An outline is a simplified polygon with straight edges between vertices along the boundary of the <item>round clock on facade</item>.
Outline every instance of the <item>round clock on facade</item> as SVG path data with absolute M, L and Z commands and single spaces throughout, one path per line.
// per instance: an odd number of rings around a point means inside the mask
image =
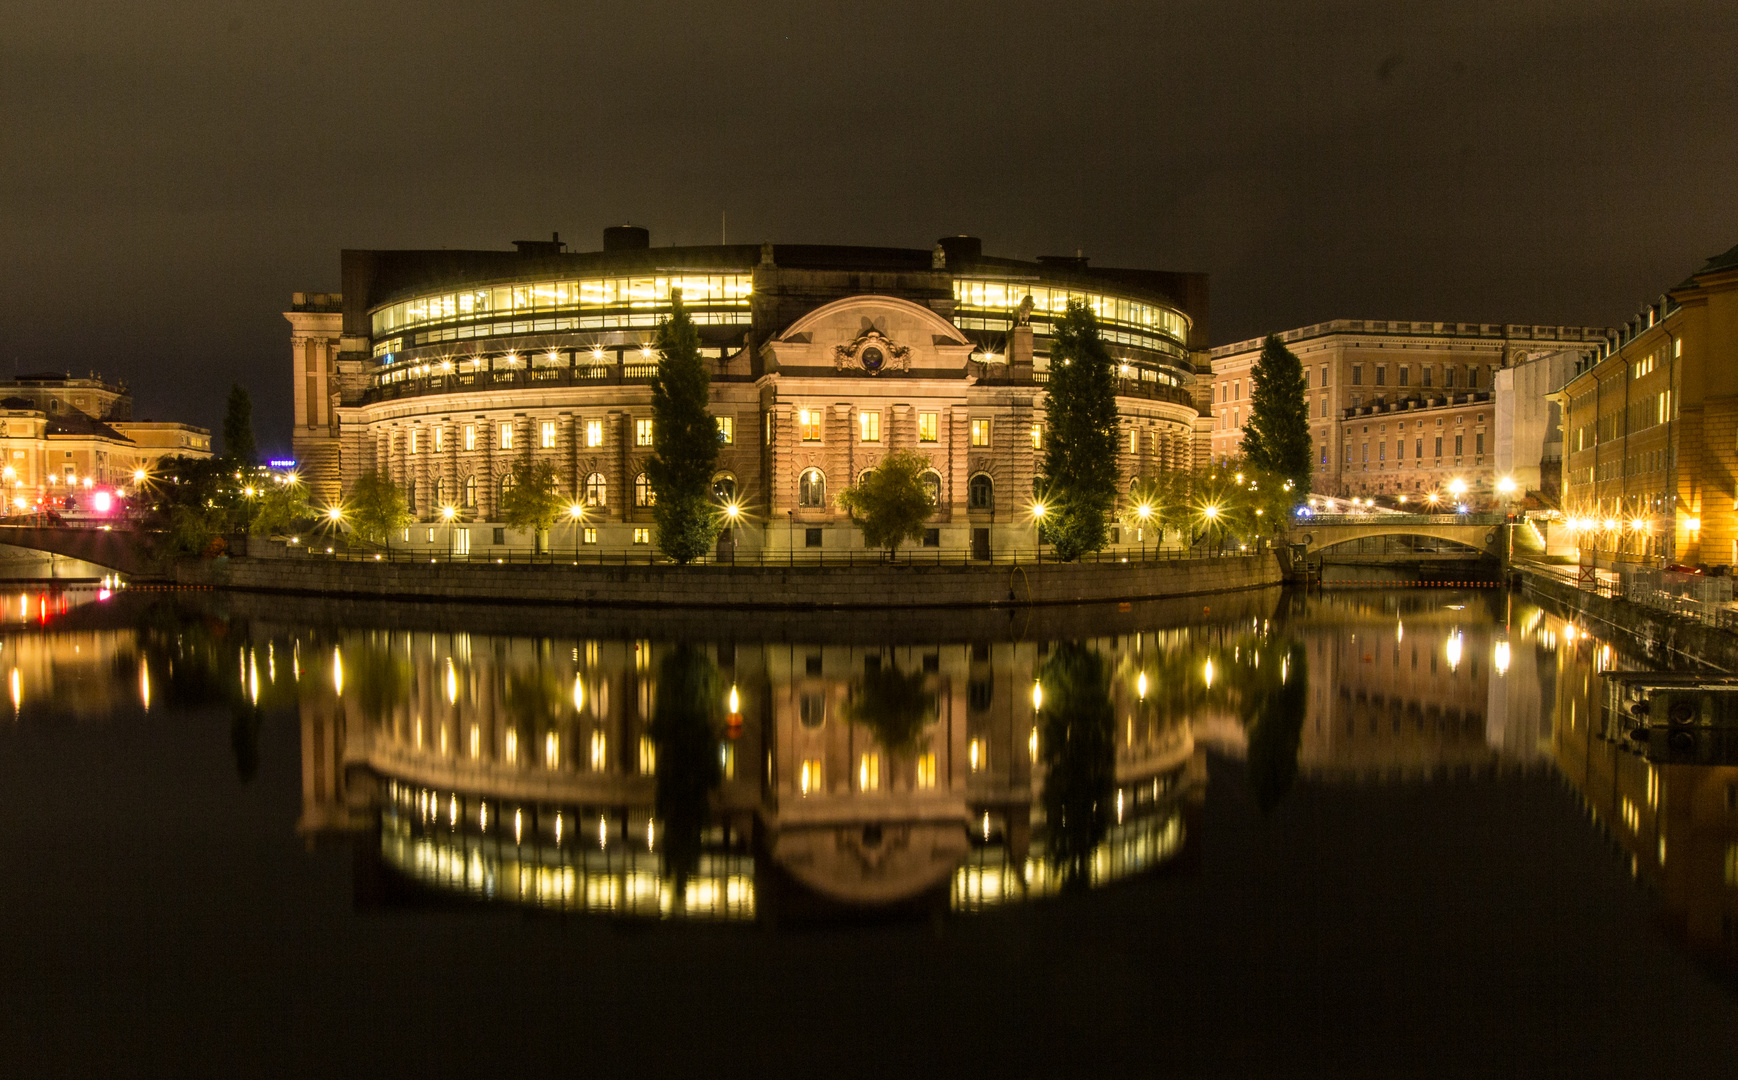
M 862 350 L 861 362 L 864 369 L 872 373 L 879 371 L 882 367 L 885 361 L 884 353 L 877 347 L 871 346 Z

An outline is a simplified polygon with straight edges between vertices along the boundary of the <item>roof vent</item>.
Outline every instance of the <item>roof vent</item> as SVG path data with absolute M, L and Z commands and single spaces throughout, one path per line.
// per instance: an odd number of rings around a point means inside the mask
M 565 245 L 559 240 L 559 233 L 552 233 L 552 239 L 548 241 L 534 240 L 520 240 L 512 242 L 520 255 L 525 256 L 541 257 L 561 254 L 565 249 Z
M 942 250 L 947 268 L 954 268 L 964 263 L 981 260 L 982 254 L 982 242 L 979 237 L 962 234 L 940 238 L 936 243 Z
M 649 230 L 643 227 L 628 225 L 606 227 L 603 236 L 603 250 L 607 252 L 649 249 Z

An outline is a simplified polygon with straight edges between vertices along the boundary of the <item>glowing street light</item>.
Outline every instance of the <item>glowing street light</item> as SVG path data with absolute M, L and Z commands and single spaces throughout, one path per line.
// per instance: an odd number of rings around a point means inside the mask
M 1517 489 L 1516 481 L 1510 476 L 1504 476 L 1497 484 L 1498 491 L 1505 496 L 1513 495 Z

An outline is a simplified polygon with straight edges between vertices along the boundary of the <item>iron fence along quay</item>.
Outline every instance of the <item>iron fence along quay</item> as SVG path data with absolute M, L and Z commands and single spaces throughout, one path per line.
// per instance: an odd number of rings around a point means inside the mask
M 571 550 L 450 553 L 443 551 L 416 552 L 404 549 L 359 549 L 296 544 L 286 547 L 288 557 L 364 563 L 580 566 L 679 565 L 648 544 L 646 550 L 580 551 L 577 556 Z M 895 556 L 882 551 L 861 549 L 834 551 L 818 549 L 755 552 L 721 556 L 713 553 L 694 560 L 689 565 L 758 567 L 812 566 L 986 566 L 1066 564 L 1048 553 L 1032 552 L 976 556 L 970 548 L 931 548 L 919 546 L 900 550 Z M 1073 561 L 1084 563 L 1118 563 L 1136 565 L 1223 558 L 1254 558 L 1271 550 L 1263 545 L 1242 549 L 1158 549 L 1089 553 Z

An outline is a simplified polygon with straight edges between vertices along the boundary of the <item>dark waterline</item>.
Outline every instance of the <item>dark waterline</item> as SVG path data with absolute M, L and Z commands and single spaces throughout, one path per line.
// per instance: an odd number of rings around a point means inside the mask
M 16 713 L 0 732 L 1 1064 L 6 1075 L 495 1075 L 522 1061 L 540 1070 L 735 1074 L 774 1066 L 816 1073 L 1557 1074 L 1635 1076 L 1720 1067 L 1733 1048 L 1731 844 L 1738 831 L 1722 814 L 1738 769 L 1648 765 L 1590 733 L 1599 669 L 1626 665 L 1621 644 L 1591 641 L 1519 598 L 1490 590 L 1360 591 L 1304 597 L 1276 592 L 1122 608 L 931 619 L 693 619 L 669 614 L 635 625 L 499 610 L 34 592 L 0 598 L 0 667 Z M 1092 657 L 1102 658 L 1110 724 L 1103 744 L 1047 727 L 1031 753 L 1031 682 L 1091 703 Z M 684 728 L 681 709 L 646 718 L 688 686 L 733 686 L 746 703 L 739 726 Z M 492 889 L 393 860 L 393 852 L 474 852 Z M 329 770 L 332 724 L 366 727 L 371 767 Z M 693 882 L 736 875 L 753 888 L 753 910 L 701 905 Z M 602 896 L 609 880 L 670 898 L 635 915 Z M 680 893 L 671 879 L 672 831 L 690 836 L 695 869 Z M 557 814 L 577 832 L 605 825 L 599 856 L 549 834 Z M 600 716 L 571 706 L 573 674 L 613 695 Z M 501 842 L 502 814 L 517 808 L 539 835 Z M 551 886 L 503 889 L 534 855 Z M 654 846 L 594 871 L 649 825 Z M 714 750 L 737 745 L 734 774 L 708 779 Z M 1088 668 L 1062 669 L 1066 639 L 1085 639 Z M 798 793 L 802 761 L 817 761 L 825 791 Z M 936 783 L 919 787 L 921 748 L 936 754 Z M 980 886 L 991 870 L 1013 886 L 988 903 Z M 743 763 L 773 750 L 770 782 Z M 1060 886 L 1077 851 L 1080 888 Z M 488 807 L 496 832 L 470 825 Z

